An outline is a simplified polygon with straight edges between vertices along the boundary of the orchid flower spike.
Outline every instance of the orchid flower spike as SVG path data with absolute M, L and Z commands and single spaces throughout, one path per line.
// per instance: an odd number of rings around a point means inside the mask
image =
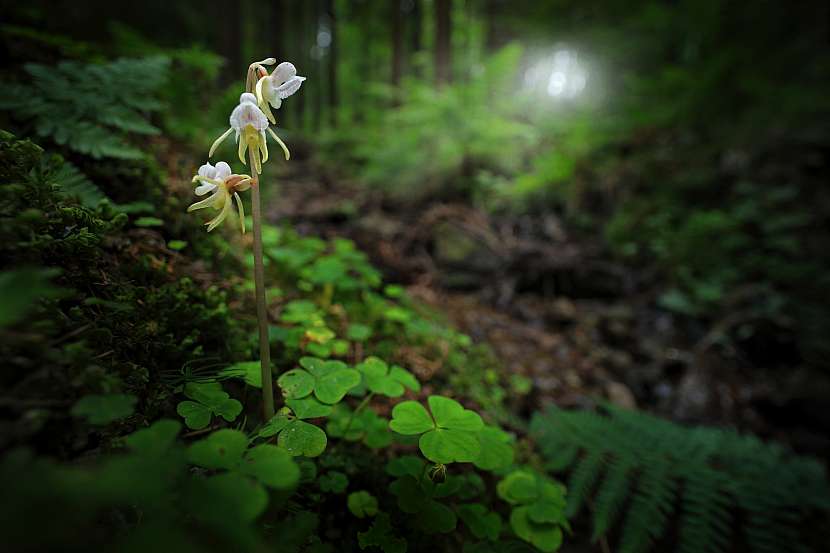
M 281 62 L 274 70 L 270 76 L 262 69 L 260 73 L 265 73 L 257 82 L 255 87 L 258 105 L 272 123 L 276 123 L 274 116 L 269 105 L 275 109 L 279 109 L 283 100 L 297 92 L 306 78 L 301 76 L 297 76 L 297 70 L 291 62 Z
M 198 173 L 192 179 L 194 183 L 200 183 L 195 190 L 195 194 L 200 197 L 213 191 L 213 194 L 207 198 L 190 205 L 186 211 L 190 212 L 209 207 L 221 211 L 216 217 L 205 223 L 209 233 L 226 219 L 231 209 L 231 195 L 235 200 L 237 205 L 242 233 L 245 234 L 245 218 L 243 204 L 238 192 L 248 190 L 251 186 L 251 177 L 247 175 L 232 174 L 230 166 L 224 161 L 220 161 L 214 166 L 209 163 L 204 164 L 199 168 Z
M 253 154 L 254 168 L 258 174 L 262 172 L 262 164 L 268 160 L 268 152 L 265 133 L 266 129 L 282 148 L 286 159 L 290 159 L 290 154 L 285 144 L 268 126 L 268 119 L 257 105 L 256 97 L 251 93 L 243 93 L 240 97 L 240 104 L 234 108 L 229 118 L 230 128 L 214 141 L 210 149 L 208 157 L 211 157 L 220 144 L 234 131 L 238 149 L 239 160 L 247 165 L 246 152 L 249 148 Z

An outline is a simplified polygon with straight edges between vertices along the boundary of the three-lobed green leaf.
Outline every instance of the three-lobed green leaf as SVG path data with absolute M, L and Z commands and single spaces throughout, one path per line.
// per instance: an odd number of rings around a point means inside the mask
M 431 414 L 420 403 L 413 401 L 406 401 L 396 405 L 392 412 L 393 418 L 388 426 L 394 431 L 406 435 L 421 434 L 418 445 L 425 457 L 436 463 L 471 462 L 479 457 L 481 449 L 477 433 L 483 429 L 484 425 L 479 415 L 473 411 L 466 409 L 453 399 L 434 395 L 427 398 Z

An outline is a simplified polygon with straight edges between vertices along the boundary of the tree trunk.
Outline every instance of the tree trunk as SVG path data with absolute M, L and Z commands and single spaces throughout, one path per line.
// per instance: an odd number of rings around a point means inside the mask
M 329 21 L 331 40 L 329 51 L 328 80 L 329 94 L 329 122 L 332 127 L 336 127 L 338 118 L 338 94 L 337 71 L 338 56 L 337 29 L 337 20 L 334 0 L 327 0 L 326 11 Z
M 391 83 L 393 87 L 399 87 L 401 82 L 403 61 L 403 16 L 399 0 L 393 0 L 390 2 L 391 18 L 392 46 L 391 69 Z
M 435 75 L 436 85 L 440 85 L 451 82 L 451 12 L 452 4 L 451 0 L 435 0 L 435 21 L 436 27 L 435 50 Z
M 422 35 L 423 21 L 422 0 L 413 0 L 411 14 L 408 19 L 410 23 L 409 27 L 411 28 L 410 37 L 410 66 L 409 71 L 415 76 L 421 76 L 421 65 L 417 63 L 413 63 L 413 58 L 422 50 Z

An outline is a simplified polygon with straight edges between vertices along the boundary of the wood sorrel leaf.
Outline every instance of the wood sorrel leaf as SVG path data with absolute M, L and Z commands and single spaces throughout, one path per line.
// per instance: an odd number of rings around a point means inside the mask
M 210 408 L 200 403 L 193 401 L 186 400 L 179 403 L 177 407 L 177 413 L 185 419 L 185 424 L 190 428 L 196 430 L 206 428 L 210 422 L 212 412 Z
M 428 402 L 431 411 L 436 423 L 437 427 L 441 428 L 476 432 L 482 429 L 484 425 L 479 415 L 473 411 L 464 408 L 455 400 L 441 396 L 433 396 L 428 397 Z
M 497 513 L 489 511 L 485 506 L 479 503 L 459 505 L 457 511 L 460 517 L 476 538 L 494 541 L 498 540 L 502 525 L 502 521 L 500 517 Z
M 469 432 L 440 428 L 424 433 L 419 440 L 419 446 L 424 456 L 435 463 L 468 462 L 474 461 L 480 455 L 480 445 L 476 435 Z
M 392 415 L 393 417 L 389 425 L 392 430 L 401 434 L 407 435 L 420 434 L 435 428 L 434 421 L 427 411 L 419 402 L 413 401 L 404 401 L 393 408 Z
M 481 451 L 478 458 L 474 460 L 474 465 L 481 469 L 490 471 L 509 466 L 513 463 L 514 455 L 514 451 L 510 441 L 510 436 L 499 428 L 487 426 L 477 433 Z
M 291 489 L 299 482 L 300 470 L 288 451 L 273 445 L 265 444 L 254 447 L 247 452 L 239 465 L 238 470 L 242 473 L 252 476 L 267 486 L 278 489 Z
M 281 375 L 277 382 L 283 393 L 286 398 L 298 399 L 310 395 L 314 388 L 315 378 L 308 372 L 301 369 L 293 369 Z
M 325 492 L 340 493 L 344 492 L 346 490 L 349 481 L 347 476 L 343 473 L 338 471 L 330 471 L 325 474 L 321 475 L 318 480 L 318 484 L 321 490 Z
M 75 416 L 86 418 L 89 423 L 97 425 L 103 425 L 131 415 L 134 411 L 134 407 L 137 401 L 135 396 L 128 394 L 104 394 L 100 395 L 87 395 L 81 398 L 72 408 L 71 413 Z
M 238 473 L 230 472 L 212 476 L 203 480 L 194 480 L 185 497 L 189 512 L 202 521 L 213 523 L 227 523 L 230 516 L 232 522 L 251 522 L 265 511 L 268 503 L 268 494 L 260 484 Z
M 175 442 L 176 437 L 181 429 L 181 424 L 177 421 L 163 419 L 156 422 L 148 428 L 139 430 L 126 437 L 125 442 L 130 449 L 142 455 L 157 457 L 162 456 Z
M 526 504 L 535 501 L 540 495 L 539 485 L 535 474 L 527 470 L 517 470 L 512 472 L 503 479 L 497 485 L 497 492 L 500 497 L 509 503 L 514 504 Z
M 386 363 L 377 357 L 370 356 L 364 361 L 356 366 L 357 370 L 361 372 L 366 386 L 371 392 L 388 396 L 389 397 L 398 397 L 404 394 L 404 385 L 391 377 L 389 373 L 389 369 Z
M 243 409 L 241 402 L 232 398 L 226 398 L 217 404 L 214 409 L 214 413 L 229 422 L 233 422 Z
M 327 439 L 325 432 L 317 426 L 299 420 L 295 420 L 290 423 L 279 433 L 278 444 L 285 449 L 293 456 L 317 457 L 326 449 Z
M 545 553 L 549 553 L 558 550 L 562 542 L 562 531 L 560 527 L 554 524 L 539 524 L 532 521 L 529 516 L 529 507 L 523 506 L 512 509 L 510 520 L 511 527 L 518 537 L 532 544 Z
M 378 510 L 378 504 L 377 499 L 368 492 L 364 490 L 350 493 L 347 500 L 347 505 L 350 512 L 359 518 L 371 517 L 377 514 Z
M 259 432 L 257 436 L 264 438 L 274 436 L 284 429 L 294 418 L 284 413 L 278 413 L 267 422 Z
M 210 469 L 232 469 L 237 466 L 248 446 L 248 437 L 240 431 L 228 429 L 223 429 L 212 433 L 206 438 L 192 444 L 188 451 L 188 458 L 191 463 Z
M 301 399 L 286 399 L 286 405 L 293 411 L 297 418 L 302 419 L 308 419 L 329 416 L 332 412 L 332 406 L 327 404 L 322 403 L 313 397 L 309 396 Z
M 360 384 L 361 378 L 359 372 L 353 369 L 343 368 L 339 368 L 326 374 L 322 377 L 318 377 L 314 386 L 314 393 L 317 398 L 324 403 L 333 404 L 341 401 L 349 390 Z
M 419 392 L 421 389 L 421 384 L 413 374 L 399 366 L 395 365 L 390 368 L 390 377 L 399 382 L 404 386 L 412 391 Z

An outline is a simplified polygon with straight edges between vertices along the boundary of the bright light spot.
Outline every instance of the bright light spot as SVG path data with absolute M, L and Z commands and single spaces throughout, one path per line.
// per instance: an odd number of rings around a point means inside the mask
M 323 48 L 328 48 L 331 44 L 332 39 L 330 31 L 325 27 L 318 32 L 316 41 L 318 47 Z
M 560 48 L 525 71 L 523 77 L 524 87 L 546 93 L 548 96 L 559 99 L 574 99 L 585 91 L 588 81 L 588 73 L 575 50 L 564 48 Z

